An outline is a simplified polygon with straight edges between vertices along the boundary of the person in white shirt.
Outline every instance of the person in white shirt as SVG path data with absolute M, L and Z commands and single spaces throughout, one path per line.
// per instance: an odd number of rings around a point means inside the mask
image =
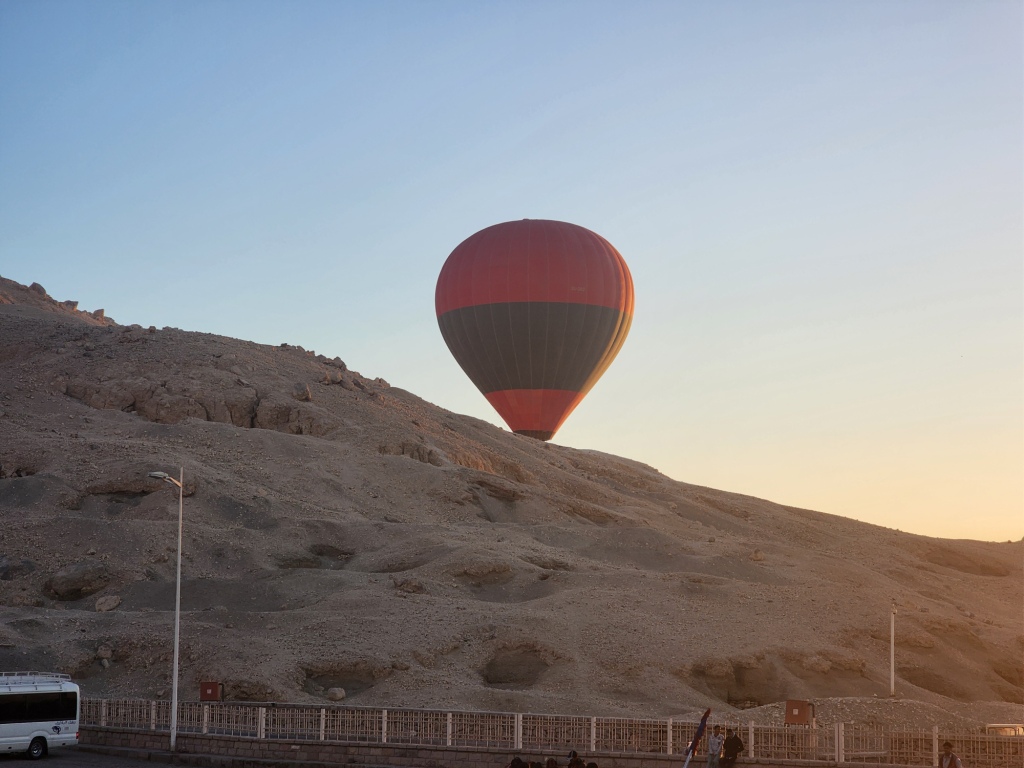
M 724 737 L 721 732 L 721 726 L 715 725 L 713 729 L 713 733 L 708 738 L 707 768 L 719 768 L 719 758 L 724 742 Z M 962 766 L 957 766 L 954 768 L 962 768 Z

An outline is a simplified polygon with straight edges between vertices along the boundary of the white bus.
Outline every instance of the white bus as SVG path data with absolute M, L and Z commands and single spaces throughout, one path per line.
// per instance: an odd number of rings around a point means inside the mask
M 30 759 L 38 759 L 46 755 L 51 747 L 78 745 L 80 705 L 79 688 L 66 674 L 33 672 L 2 672 L 0 676 L 0 754 L 25 751 Z
M 991 735 L 1016 736 L 1024 736 L 1024 724 L 1012 724 L 988 724 L 984 726 L 984 733 Z

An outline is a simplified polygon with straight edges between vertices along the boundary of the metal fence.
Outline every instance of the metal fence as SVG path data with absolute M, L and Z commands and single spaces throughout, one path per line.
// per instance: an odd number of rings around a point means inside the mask
M 646 719 L 480 712 L 208 702 L 178 702 L 178 732 L 293 741 L 322 741 L 495 749 L 511 753 L 566 753 L 570 750 L 597 754 L 683 755 L 695 734 L 698 723 L 668 719 Z M 741 758 L 784 762 L 801 761 L 886 764 L 908 766 L 937 766 L 942 741 L 951 740 L 965 768 L 1024 768 L 1024 736 L 1002 736 L 970 731 L 940 731 L 937 726 L 928 731 L 891 730 L 881 726 L 845 723 L 814 727 L 769 726 L 720 720 L 717 724 L 734 729 L 746 745 Z M 160 731 L 169 730 L 170 704 L 162 701 L 82 699 L 81 725 Z M 704 760 L 707 738 L 698 745 L 695 757 Z

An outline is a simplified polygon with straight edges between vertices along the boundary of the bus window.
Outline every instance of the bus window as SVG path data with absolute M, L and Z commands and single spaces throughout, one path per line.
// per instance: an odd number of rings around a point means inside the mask
M 14 723 L 25 722 L 26 698 L 28 697 L 24 694 L 12 694 L 0 696 L 0 723 Z
M 77 720 L 78 716 L 78 696 L 77 692 L 62 692 L 60 695 L 60 702 L 58 716 L 54 719 L 63 720 Z
M 62 719 L 59 714 L 60 710 L 60 692 L 49 692 L 47 693 L 33 693 L 27 694 L 27 705 L 26 722 L 42 722 Z
M 76 692 L 47 692 L 45 693 L 13 694 L 0 696 L 0 723 L 46 722 L 60 720 L 76 720 L 78 701 Z

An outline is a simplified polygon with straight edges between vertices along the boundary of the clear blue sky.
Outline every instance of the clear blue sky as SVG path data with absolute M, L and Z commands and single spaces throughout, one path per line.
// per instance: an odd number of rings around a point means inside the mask
M 1022 7 L 1020 2 L 344 2 L 4 0 L 0 5 L 0 274 L 107 312 L 121 323 L 169 326 L 316 349 L 449 409 L 502 423 L 450 357 L 434 321 L 433 292 L 439 268 L 457 243 L 487 225 L 524 217 L 567 220 L 599 232 L 617 247 L 632 268 L 637 295 L 635 323 L 620 357 L 558 434 L 555 442 L 637 458 L 679 479 L 930 535 L 1004 540 L 1024 535 L 1024 201 Z

